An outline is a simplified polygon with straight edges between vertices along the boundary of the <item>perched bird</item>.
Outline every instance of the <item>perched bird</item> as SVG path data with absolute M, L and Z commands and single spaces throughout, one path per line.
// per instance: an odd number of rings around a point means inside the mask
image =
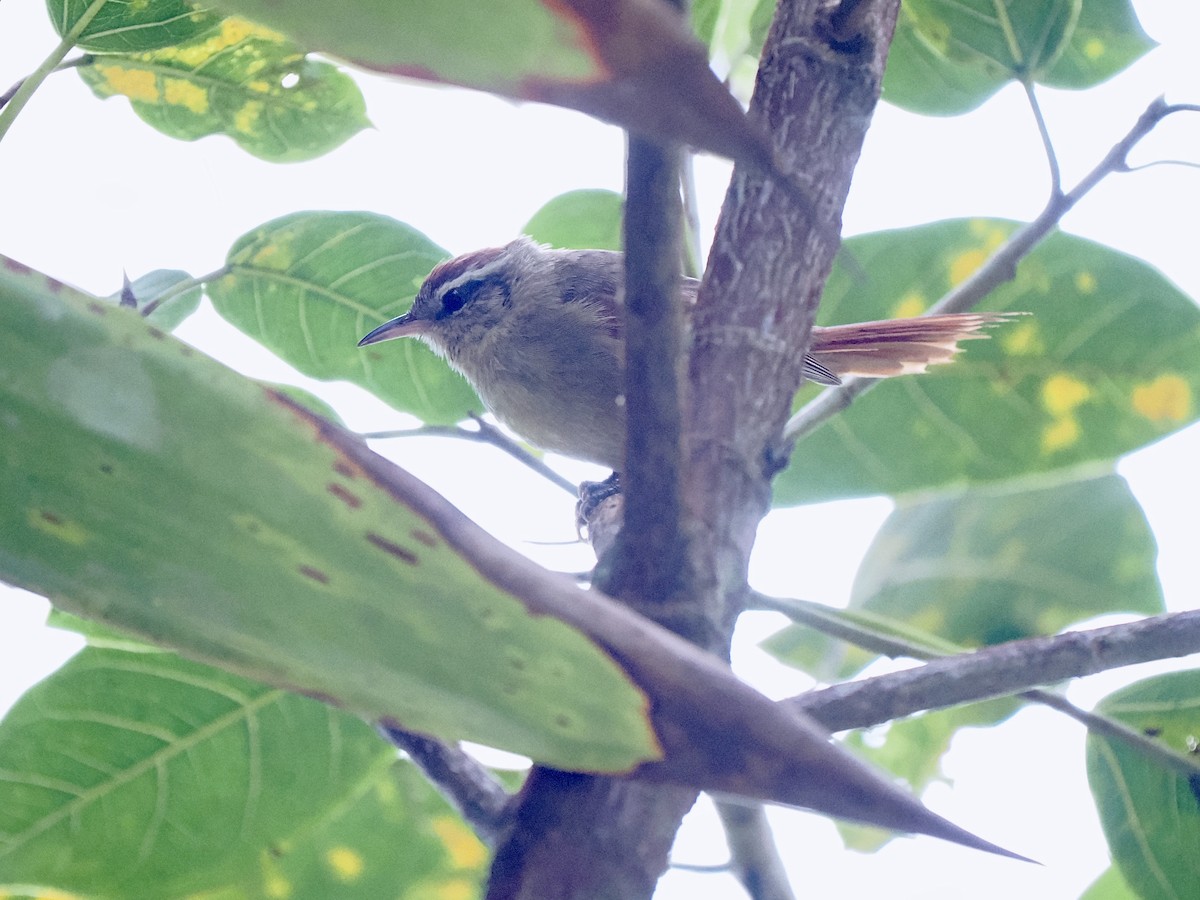
M 622 306 L 623 254 L 610 250 L 549 250 L 524 237 L 503 246 L 466 254 L 436 266 L 422 285 L 409 312 L 385 323 L 362 338 L 359 347 L 404 336 L 417 336 L 466 377 L 491 412 L 508 427 L 536 446 L 619 470 L 624 466 L 625 418 L 622 397 Z M 884 377 L 924 371 L 930 365 L 951 361 L 962 339 L 983 337 L 980 329 L 1004 318 L 1005 314 L 971 313 L 871 322 L 813 329 L 811 349 L 804 359 L 804 378 L 824 384 L 838 384 L 840 376 Z M 687 277 L 681 281 L 685 304 L 694 303 L 699 282 Z

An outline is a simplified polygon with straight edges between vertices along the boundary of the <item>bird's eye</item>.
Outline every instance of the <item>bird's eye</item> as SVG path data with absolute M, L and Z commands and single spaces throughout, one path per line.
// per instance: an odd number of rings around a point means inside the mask
M 442 310 L 444 315 L 455 313 L 463 307 L 467 301 L 467 297 L 458 289 L 451 289 L 444 294 L 442 298 Z

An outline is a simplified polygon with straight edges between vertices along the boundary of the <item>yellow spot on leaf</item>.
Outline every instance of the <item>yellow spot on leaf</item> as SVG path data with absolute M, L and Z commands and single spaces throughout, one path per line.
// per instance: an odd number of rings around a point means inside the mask
M 1002 347 L 1007 354 L 1015 356 L 1030 355 L 1041 355 L 1044 351 L 1044 346 L 1037 323 L 1027 319 L 1004 329 L 1000 336 Z
M 482 866 L 488 857 L 486 848 L 461 820 L 450 816 L 438 816 L 431 821 L 431 827 L 443 844 L 454 868 L 465 869 L 473 869 Z
M 985 250 L 991 252 L 1001 245 L 1008 237 L 1007 231 L 984 219 L 973 219 L 968 226 L 971 235 L 979 239 Z
M 278 872 L 273 872 L 265 875 L 263 886 L 264 895 L 273 900 L 286 900 L 293 895 L 293 885 L 288 879 Z
M 1132 406 L 1135 411 L 1152 422 L 1159 423 L 1187 421 L 1191 410 L 1191 388 L 1181 376 L 1168 374 L 1160 376 L 1153 381 L 1136 386 L 1132 393 Z
M 274 43 L 281 43 L 284 39 L 279 33 L 237 17 L 223 19 L 219 28 L 201 40 L 180 46 L 166 47 L 144 55 L 143 57 L 161 60 L 168 59 L 177 60 L 191 68 L 195 68 L 208 61 L 218 54 L 250 38 L 256 38 Z
M 984 249 L 972 249 L 957 254 L 951 261 L 949 267 L 949 279 L 951 286 L 956 286 L 965 280 L 979 268 L 986 261 L 988 254 Z
M 32 508 L 27 511 L 27 521 L 32 528 L 64 543 L 74 546 L 82 546 L 90 537 L 89 532 L 77 522 L 66 518 L 57 513 L 46 510 Z
M 95 70 L 104 78 L 108 92 L 127 96 L 130 100 L 153 103 L 159 102 L 159 95 L 155 75 L 150 71 L 129 69 L 122 66 L 95 64 Z
M 1105 43 L 1099 38 L 1093 37 L 1086 41 L 1083 47 L 1083 54 L 1090 60 L 1095 60 L 1103 56 L 1107 49 Z
M 450 878 L 434 886 L 430 893 L 430 900 L 474 900 L 479 894 L 478 886 L 472 882 L 461 878 Z
M 235 114 L 233 123 L 236 130 L 244 134 L 252 134 L 256 132 L 258 121 L 265 105 L 259 101 L 247 101 Z
M 1078 441 L 1080 430 L 1078 422 L 1073 416 L 1062 416 L 1044 427 L 1042 434 L 1041 447 L 1042 453 L 1047 455 L 1070 446 Z
M 918 291 L 907 292 L 891 309 L 891 318 L 908 318 L 917 316 L 924 312 L 928 305 L 926 298 Z
M 167 104 L 181 106 L 196 114 L 201 115 L 208 112 L 209 102 L 207 93 L 201 88 L 191 82 L 177 78 L 166 78 L 163 87 L 164 99 Z
M 1082 294 L 1093 294 L 1097 287 L 1097 281 L 1094 275 L 1089 272 L 1083 271 L 1077 273 L 1074 280 L 1076 289 Z
M 258 93 L 266 93 L 270 91 L 270 85 L 268 82 L 260 80 L 246 82 L 245 87 L 248 89 Z
M 344 883 L 351 883 L 361 877 L 365 864 L 362 855 L 348 847 L 338 846 L 329 850 L 326 854 L 326 860 L 335 877 Z
M 1042 390 L 1042 402 L 1047 411 L 1057 417 L 1066 416 L 1092 396 L 1091 388 L 1085 383 L 1069 375 L 1058 373 L 1047 379 Z

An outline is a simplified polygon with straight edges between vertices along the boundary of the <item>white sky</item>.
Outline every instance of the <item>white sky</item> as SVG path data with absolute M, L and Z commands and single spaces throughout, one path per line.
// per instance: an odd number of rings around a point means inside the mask
M 300 209 L 365 209 L 386 213 L 419 228 L 454 253 L 504 242 L 549 198 L 576 187 L 622 187 L 621 133 L 570 112 L 497 100 L 484 95 L 360 77 L 375 127 L 319 161 L 285 167 L 258 162 L 221 137 L 186 144 L 163 137 L 135 118 L 123 100 L 96 101 L 73 72 L 53 76 L 34 97 L 0 148 L 4 187 L 0 219 L 0 252 L 97 294 L 117 290 L 123 269 L 134 278 L 155 268 L 183 268 L 197 275 L 218 268 L 234 238 L 270 218 Z M 966 732 L 957 738 L 945 764 L 956 785 L 935 787 L 925 798 L 934 808 L 986 837 L 1045 862 L 1042 868 L 997 860 L 928 839 L 900 840 L 873 857 L 842 853 L 832 826 L 821 818 L 786 810 L 772 811 L 796 883 L 806 896 L 945 898 L 1073 897 L 1107 865 L 1107 854 L 1085 785 L 1080 728 L 1044 710 L 1030 709 L 999 729 Z M 1031 218 L 1041 208 L 1047 183 L 1041 150 L 1020 91 L 1010 87 L 968 118 L 922 119 L 881 105 L 868 139 L 844 221 L 849 234 L 966 214 Z M 1068 186 L 1094 164 L 1155 96 L 1200 103 L 1196 42 L 1200 32 L 1200 7 L 1175 0 L 1135 3 L 1145 28 L 1162 46 L 1109 84 L 1082 94 L 1043 91 L 1041 96 Z M 533 546 L 572 537 L 571 500 L 490 451 L 469 444 L 408 441 L 381 447 L 494 533 L 553 567 L 577 571 L 591 564 L 583 548 Z M 1063 228 L 1148 259 L 1191 296 L 1200 297 L 1196 212 L 1200 207 L 1200 172 L 1176 166 L 1112 178 L 1066 218 Z M 755 586 L 770 592 L 844 604 L 859 559 L 890 506 L 878 498 L 776 512 L 762 526 L 753 571 Z M 1193 607 L 1200 573 L 1193 513 L 1200 505 L 1194 461 L 1200 457 L 1200 429 L 1195 428 L 1132 456 L 1123 466 L 1160 540 L 1160 569 L 1169 609 Z M 251 376 L 301 383 L 333 402 L 352 427 L 369 431 L 406 422 L 354 387 L 309 383 L 206 311 L 187 323 L 180 336 Z M 0 711 L 74 650 L 74 638 L 42 628 L 47 605 L 26 593 L 0 587 Z M 0 6 L 0 89 L 35 68 L 56 43 L 40 1 L 10 0 Z M 1200 161 L 1200 116 L 1171 119 L 1134 154 L 1135 163 L 1164 157 Z M 726 857 L 713 817 L 702 809 L 689 820 L 676 853 L 681 861 L 711 863 Z M 806 682 L 747 646 L 737 656 L 738 669 L 774 696 L 796 691 Z M 670 873 L 661 885 L 661 897 L 740 896 L 724 876 Z M 706 230 L 712 228 L 728 174 L 724 163 L 704 158 L 698 167 Z M 1072 687 L 1071 697 L 1086 706 L 1150 668 L 1098 675 Z M 748 619 L 743 637 L 762 637 L 781 621 L 761 614 Z M 556 459 L 571 478 L 595 475 L 595 470 Z

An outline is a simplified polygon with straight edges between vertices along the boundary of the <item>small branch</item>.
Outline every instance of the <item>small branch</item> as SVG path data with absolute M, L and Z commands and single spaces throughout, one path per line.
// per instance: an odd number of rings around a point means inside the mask
M 718 800 L 715 804 L 724 828 L 731 855 L 729 867 L 752 900 L 795 900 L 773 833 L 762 805 Z
M 477 414 L 471 413 L 471 417 L 478 429 L 472 430 L 458 426 L 446 426 L 426 425 L 414 428 L 362 433 L 360 437 L 369 440 L 380 440 L 411 437 L 449 437 L 489 444 L 501 450 L 573 496 L 577 496 L 578 490 L 576 485 L 550 467 L 545 462 L 517 443 Z
M 1053 195 L 1037 218 L 1019 229 L 978 269 L 930 308 L 927 315 L 968 311 L 995 288 L 1015 277 L 1017 264 L 1056 227 L 1061 218 L 1109 174 L 1129 171 L 1128 154 L 1161 120 L 1174 113 L 1197 110 L 1196 106 L 1188 104 L 1168 105 L 1161 97 L 1152 102 L 1126 135 L 1116 143 L 1100 163 L 1068 193 Z M 839 387 L 828 389 L 792 416 L 785 425 L 783 432 L 785 454 L 801 439 L 814 431 L 835 414 L 846 408 L 857 397 L 874 386 L 877 380 L 852 378 Z
M 625 299 L 624 303 L 626 451 L 621 485 L 625 494 L 623 527 L 612 553 L 603 561 L 597 583 L 601 590 L 618 599 L 637 602 L 642 611 L 675 597 L 685 560 L 680 479 L 682 419 L 680 397 L 683 315 L 680 293 L 680 150 L 630 135 L 628 148 L 626 204 L 623 227 L 625 250 Z
M 1122 625 L 1009 642 L 958 655 L 936 658 L 917 668 L 837 685 L 784 701 L 818 720 L 831 731 L 868 727 L 919 712 L 1011 695 L 1052 706 L 1106 735 L 1130 742 L 1161 761 L 1169 758 L 1169 767 L 1176 771 L 1200 772 L 1200 760 L 1189 758 L 1111 720 L 1075 709 L 1058 696 L 1035 687 L 1141 662 L 1200 653 L 1200 610 L 1156 616 Z M 847 637 L 858 629 L 843 621 L 838 636 L 885 655 L 928 659 L 940 652 L 895 636 L 862 630 L 859 637 Z M 793 603 L 759 597 L 760 605 L 793 614 Z M 807 615 L 804 621 L 824 631 L 835 631 L 817 615 Z
M 36 90 L 52 72 L 56 70 L 108 0 L 93 0 L 54 50 L 33 73 L 17 85 L 5 105 L 0 110 L 0 141 L 6 135 L 15 119 Z
M 1022 85 L 1035 120 L 1047 159 L 1051 181 L 1050 194 L 1051 198 L 1059 197 L 1062 193 L 1060 169 L 1056 154 L 1040 104 L 1036 96 L 1034 84 L 1029 81 L 1023 81 Z
M 493 846 L 505 822 L 510 795 L 495 777 L 480 763 L 460 748 L 386 724 L 381 724 L 378 729 L 384 737 L 407 754 L 472 827 L 481 840 L 489 846 Z

